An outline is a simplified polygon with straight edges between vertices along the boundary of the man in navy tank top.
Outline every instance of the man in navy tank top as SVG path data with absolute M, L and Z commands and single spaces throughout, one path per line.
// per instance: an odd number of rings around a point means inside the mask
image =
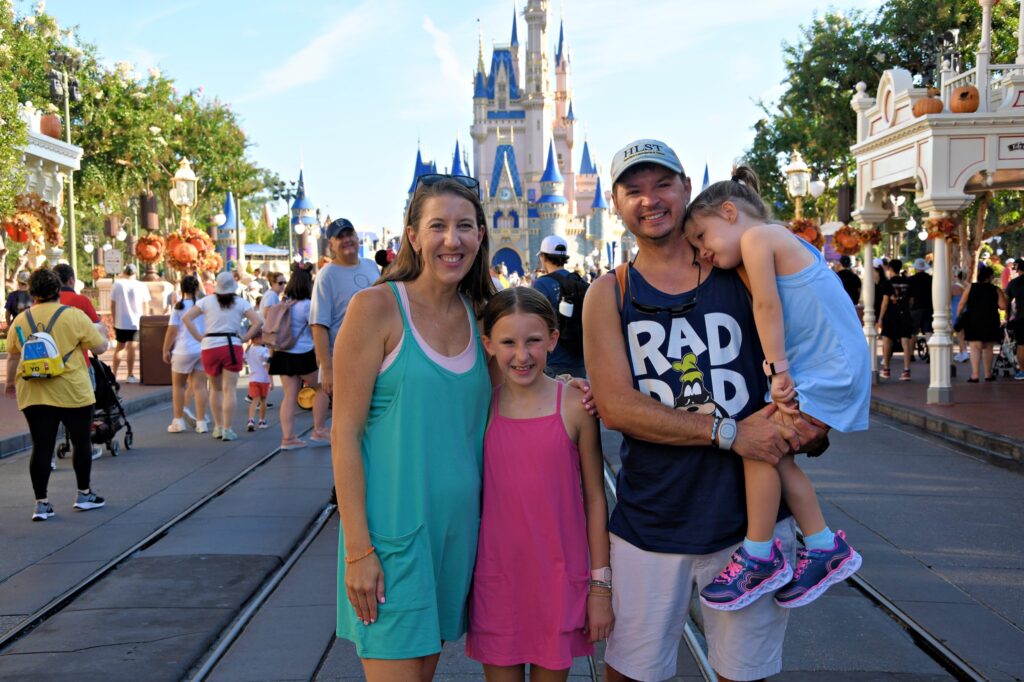
M 606 680 L 661 680 L 676 675 L 676 658 L 694 584 L 699 589 L 714 580 L 744 536 L 746 520 L 742 456 L 777 463 L 779 458 L 825 436 L 821 430 L 801 420 L 791 429 L 773 419 L 774 407 L 765 405 L 766 378 L 749 295 L 735 270 L 718 270 L 699 260 L 683 235 L 682 223 L 692 187 L 675 152 L 663 142 L 648 139 L 633 142 L 617 152 L 611 166 L 613 204 L 638 245 L 637 255 L 624 270 L 607 274 L 591 286 L 584 304 L 584 359 L 604 425 L 623 433 L 617 503 L 610 521 L 615 625 L 606 650 Z M 757 680 L 779 672 L 788 611 L 763 598 L 741 611 L 702 610 L 711 663 L 721 680 Z M 776 532 L 791 562 L 796 536 L 788 510 L 782 508 Z

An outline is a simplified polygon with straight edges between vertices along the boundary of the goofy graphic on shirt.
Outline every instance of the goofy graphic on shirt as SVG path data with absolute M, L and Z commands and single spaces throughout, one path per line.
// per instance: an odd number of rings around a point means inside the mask
M 681 386 L 680 393 L 675 398 L 674 408 L 688 412 L 713 415 L 723 417 L 729 416 L 726 412 L 715 400 L 705 386 L 703 372 L 698 368 L 696 355 L 692 353 L 687 353 L 678 361 L 672 363 L 672 368 L 681 374 Z

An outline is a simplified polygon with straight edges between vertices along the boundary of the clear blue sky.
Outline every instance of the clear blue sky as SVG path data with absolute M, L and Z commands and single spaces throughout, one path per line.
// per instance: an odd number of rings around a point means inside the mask
M 109 64 L 126 59 L 140 72 L 154 66 L 176 80 L 180 88 L 204 87 L 204 93 L 232 104 L 253 144 L 251 158 L 288 179 L 296 178 L 303 162 L 308 196 L 334 217 L 347 216 L 362 229 L 399 226 L 419 138 L 424 154 L 443 168 L 450 163 L 456 135 L 466 144 L 472 119 L 471 79 L 477 58 L 477 19 L 483 31 L 487 65 L 490 43 L 509 41 L 513 2 L 391 0 L 272 2 L 261 0 L 137 0 L 47 0 L 46 9 L 63 27 L 77 25 L 82 38 L 96 44 Z M 798 39 L 799 27 L 828 9 L 877 8 L 882 0 L 733 0 L 724 3 L 707 0 L 564 0 L 562 11 L 572 56 L 573 109 L 605 174 L 613 151 L 635 137 L 657 137 L 675 146 L 689 172 L 699 177 L 707 160 L 713 180 L 722 178 L 752 139 L 751 127 L 760 116 L 754 100 L 777 97 L 783 75 L 781 43 Z M 552 0 L 548 27 L 551 55 L 558 35 L 559 2 Z M 15 1 L 18 14 L 32 13 L 35 2 Z M 519 16 L 519 36 L 525 50 L 526 24 Z M 580 141 L 573 164 L 579 165 Z

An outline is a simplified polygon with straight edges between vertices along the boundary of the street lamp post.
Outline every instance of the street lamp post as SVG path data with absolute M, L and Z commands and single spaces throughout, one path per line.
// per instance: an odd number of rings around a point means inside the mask
M 782 169 L 787 179 L 786 186 L 788 194 L 794 199 L 796 220 L 802 219 L 803 200 L 810 192 L 811 176 L 810 169 L 803 159 L 799 151 L 794 149 L 790 162 L 787 166 Z
M 68 72 L 77 70 L 79 66 L 79 60 L 73 55 L 65 52 L 51 51 L 50 57 L 54 67 L 50 75 L 50 90 L 51 98 L 63 102 L 65 115 L 64 119 L 65 143 L 71 144 L 71 130 L 70 101 L 80 102 L 82 99 L 77 80 L 69 77 Z M 69 261 L 73 267 L 77 267 L 76 223 L 75 222 L 73 172 L 69 169 L 67 175 L 69 248 Z
M 275 201 L 282 200 L 286 202 L 286 217 L 288 221 L 286 232 L 287 232 L 289 256 L 289 269 L 294 259 L 294 251 L 292 230 L 290 213 L 291 209 L 291 203 L 297 197 L 296 181 L 280 181 L 276 184 L 271 186 L 272 195 Z
M 172 187 L 169 194 L 171 201 L 181 210 L 181 228 L 191 226 L 191 208 L 196 204 L 196 188 L 197 178 L 187 158 L 183 158 L 179 163 L 179 167 L 173 177 Z

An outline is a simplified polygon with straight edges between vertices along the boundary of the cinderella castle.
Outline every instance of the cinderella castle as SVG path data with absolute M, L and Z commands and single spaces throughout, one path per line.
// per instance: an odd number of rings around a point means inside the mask
M 572 265 L 616 265 L 622 258 L 623 225 L 609 209 L 609 199 L 587 141 L 583 141 L 577 166 L 573 160 L 578 131 L 570 84 L 571 62 L 562 22 L 552 60 L 547 37 L 548 0 L 529 0 L 523 14 L 528 29 L 524 65 L 520 52 L 517 15 L 513 13 L 510 43 L 493 45 L 489 70 L 485 65 L 482 33 L 474 81 L 472 140 L 473 146 L 472 164 L 457 141 L 449 173 L 474 176 L 478 180 L 490 227 L 492 262 L 505 264 L 511 273 L 540 266 L 536 255 L 543 238 L 554 233 L 567 239 Z M 418 150 L 409 194 L 410 198 L 420 175 L 439 172 L 435 161 L 425 161 Z M 554 84 L 552 88 L 552 61 L 554 66 Z

